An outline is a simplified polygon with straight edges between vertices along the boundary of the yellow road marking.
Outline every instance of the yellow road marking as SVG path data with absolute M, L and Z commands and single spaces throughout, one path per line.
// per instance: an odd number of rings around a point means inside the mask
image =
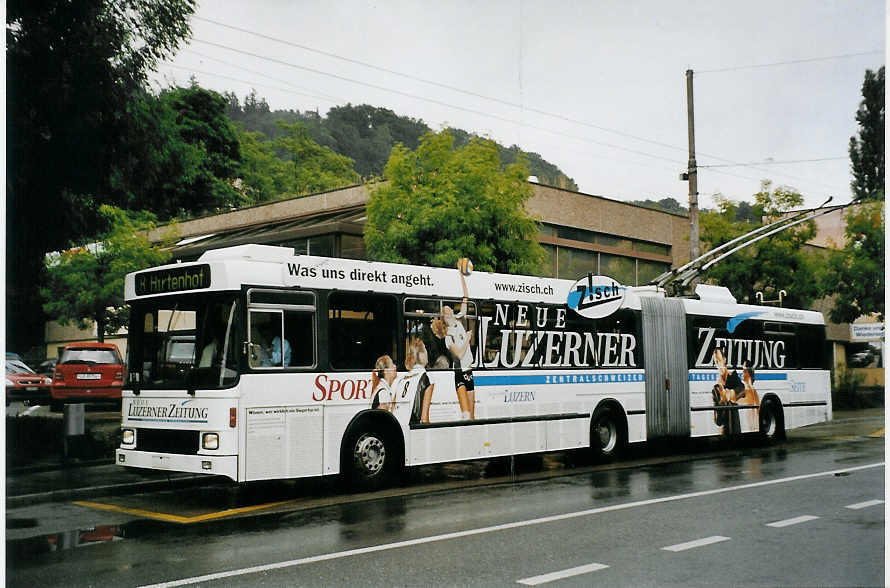
M 240 514 L 271 508 L 287 504 L 294 501 L 283 501 L 245 507 L 236 508 L 189 517 L 171 514 L 155 512 L 141 509 L 87 501 L 74 501 L 73 504 L 89 508 L 134 515 L 169 522 L 184 524 L 189 524 L 228 517 Z
M 884 437 L 885 435 L 885 428 L 882 428 L 870 434 L 869 437 Z

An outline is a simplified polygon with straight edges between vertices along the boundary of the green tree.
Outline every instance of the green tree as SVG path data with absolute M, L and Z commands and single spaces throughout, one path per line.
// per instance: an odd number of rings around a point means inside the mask
M 146 207 L 165 219 L 178 215 L 207 212 L 230 208 L 244 203 L 234 185 L 241 161 L 238 138 L 234 126 L 226 115 L 226 99 L 221 95 L 193 84 L 187 88 L 178 87 L 163 91 L 159 96 L 159 101 L 176 113 L 170 140 L 171 146 L 182 142 L 188 147 L 178 146 L 185 150 L 183 173 L 156 193 L 154 204 Z
M 804 309 L 820 295 L 819 275 L 822 259 L 804 249 L 806 242 L 815 236 L 816 228 L 811 221 L 773 235 L 737 252 L 711 267 L 705 276 L 707 282 L 727 287 L 741 303 L 757 303 L 756 292 L 762 292 L 766 300 L 776 300 L 781 290 L 787 291 L 782 305 Z M 756 228 L 758 224 L 738 220 L 739 204 L 716 194 L 717 210 L 704 212 L 700 215 L 701 237 L 708 250 L 714 248 Z M 803 197 L 792 188 L 780 186 L 773 189 L 770 181 L 762 181 L 760 192 L 754 195 L 755 204 L 752 208 L 757 216 L 776 218 L 803 204 Z
M 241 189 L 247 203 L 254 204 L 274 199 L 290 192 L 293 185 L 293 175 L 289 168 L 288 163 L 280 158 L 273 143 L 265 139 L 262 133 L 258 132 L 239 131 L 238 135 L 242 160 L 239 175 L 242 182 Z
M 854 206 L 846 215 L 845 246 L 841 249 L 832 250 L 829 256 L 827 268 L 824 277 L 825 293 L 836 296 L 829 316 L 833 322 L 844 323 L 852 322 L 858 317 L 873 313 L 878 315 L 880 321 L 884 321 L 884 269 L 885 229 L 884 208 L 882 202 L 869 202 Z
M 631 201 L 631 204 L 633 204 L 670 213 L 688 215 L 688 209 L 680 204 L 675 198 L 667 197 L 656 201 L 651 199 Z
M 524 160 L 504 167 L 500 161 L 497 145 L 492 141 L 475 138 L 462 148 L 455 148 L 454 139 L 448 131 L 425 134 L 418 148 L 412 151 L 401 145 L 394 147 L 385 168 L 386 183 L 375 189 L 368 203 L 365 239 L 369 259 L 453 268 L 459 258 L 468 256 L 479 270 L 513 273 L 539 273 L 544 257 L 543 248 L 536 242 L 537 224 L 523 206 L 533 193 L 527 181 L 528 168 Z
M 132 213 L 107 205 L 101 205 L 100 212 L 110 228 L 102 234 L 97 242 L 72 249 L 46 257 L 46 278 L 40 292 L 46 314 L 64 325 L 75 323 L 80 328 L 86 328 L 92 323 L 96 323 L 99 342 L 103 341 L 105 335 L 114 333 L 127 324 L 128 311 L 124 301 L 124 278 L 127 273 L 164 263 L 170 255 L 149 243 L 146 230 L 154 227 L 151 215 Z
M 7 345 L 22 348 L 36 343 L 41 337 L 43 316 L 33 305 L 44 253 L 62 248 L 99 227 L 98 203 L 113 201 L 116 191 L 114 170 L 127 150 L 121 147 L 131 137 L 128 107 L 158 62 L 172 55 L 189 32 L 188 17 L 194 12 L 195 0 L 95 0 L 81 3 L 68 0 L 11 0 L 6 3 L 7 149 Z M 35 223 L 52 230 L 34 230 Z
M 330 190 L 359 183 L 360 177 L 353 168 L 353 162 L 350 158 L 338 154 L 331 149 L 320 145 L 310 137 L 307 127 L 301 123 L 288 124 L 280 121 L 279 125 L 286 133 L 274 140 L 273 145 L 278 150 L 288 154 L 288 173 L 292 175 L 292 181 L 287 189 L 289 193 L 303 195 Z
M 884 144 L 885 134 L 885 69 L 883 65 L 877 72 L 866 70 L 862 91 L 863 98 L 856 113 L 856 119 L 859 125 L 859 137 L 850 137 L 849 150 L 853 179 L 851 186 L 853 193 L 857 199 L 876 200 L 884 200 L 885 154 Z
M 370 106 L 366 104 L 358 105 L 347 104 L 329 109 L 324 125 L 325 129 L 335 141 L 334 150 L 355 160 L 355 170 L 364 178 L 380 175 L 394 145 L 399 142 L 411 148 L 416 148 L 422 135 L 430 130 L 423 121 L 396 115 L 392 110 Z

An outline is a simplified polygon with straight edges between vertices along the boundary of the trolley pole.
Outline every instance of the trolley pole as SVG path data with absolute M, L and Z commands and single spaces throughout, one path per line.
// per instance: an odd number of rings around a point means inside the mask
M 688 183 L 690 230 L 691 259 L 697 259 L 700 255 L 698 209 L 697 168 L 695 155 L 694 119 L 693 96 L 693 70 L 687 69 L 686 74 L 688 131 L 688 167 L 686 177 Z

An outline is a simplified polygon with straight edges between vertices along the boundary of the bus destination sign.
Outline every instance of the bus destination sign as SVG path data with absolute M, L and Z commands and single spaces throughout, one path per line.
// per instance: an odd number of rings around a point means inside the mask
M 210 288 L 211 284 L 211 270 L 208 264 L 180 267 L 141 273 L 135 276 L 135 288 L 137 296 L 151 295 Z

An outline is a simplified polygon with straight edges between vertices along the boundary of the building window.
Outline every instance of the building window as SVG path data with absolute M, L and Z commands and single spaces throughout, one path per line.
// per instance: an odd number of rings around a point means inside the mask
M 643 285 L 648 283 L 655 278 L 670 269 L 670 265 L 668 264 L 643 260 L 636 260 L 637 266 L 637 285 Z
M 600 267 L 599 274 L 608 276 L 616 280 L 622 284 L 636 284 L 635 265 L 635 260 L 631 258 L 620 256 L 600 253 Z
M 560 247 L 558 253 L 558 277 L 569 279 L 577 279 L 590 273 L 598 274 L 597 263 L 597 253 L 583 250 Z
M 642 253 L 659 254 L 657 255 L 670 256 L 671 254 L 671 246 L 639 241 L 634 242 L 635 251 Z
M 302 238 L 287 242 L 282 244 L 282 246 L 289 247 L 293 247 L 295 255 L 308 255 L 330 257 L 334 256 L 334 234 L 326 234 L 306 238 Z
M 367 259 L 367 254 L 363 238 L 359 236 L 348 234 L 341 234 L 340 253 L 339 257 L 350 259 Z
M 633 248 L 633 240 L 625 239 L 598 234 L 596 242 L 602 246 L 620 250 L 631 251 Z

